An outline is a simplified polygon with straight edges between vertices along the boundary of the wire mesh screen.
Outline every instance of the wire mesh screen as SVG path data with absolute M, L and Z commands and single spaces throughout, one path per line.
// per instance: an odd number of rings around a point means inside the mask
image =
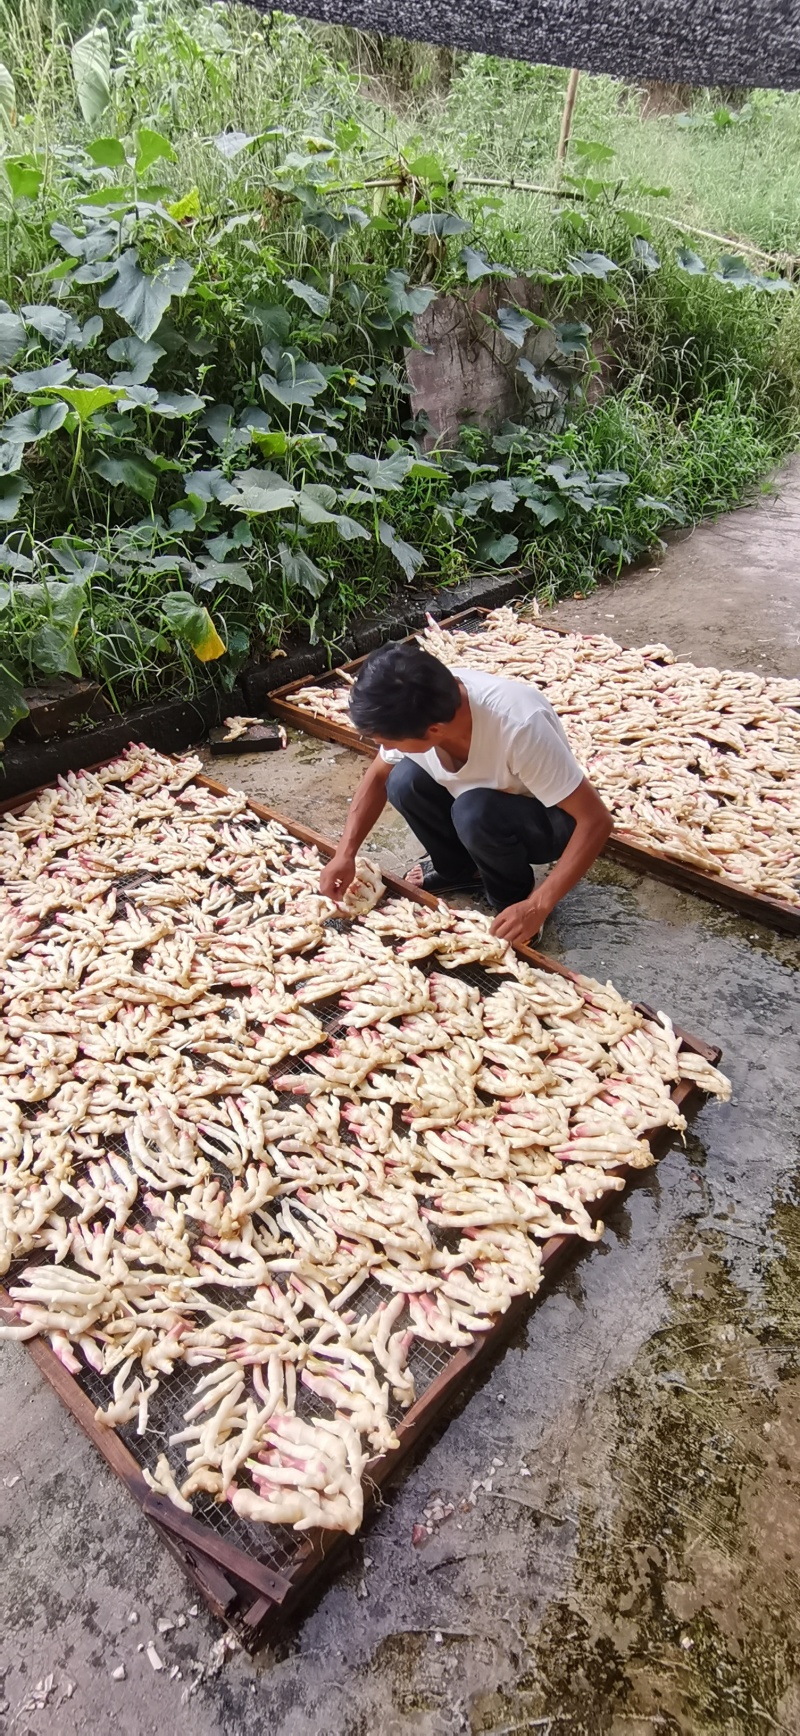
M 119 1427 L 117 1432 L 140 1467 L 154 1474 L 160 1455 L 170 1456 L 171 1437 L 184 1431 L 186 1412 L 196 1399 L 196 1387 L 205 1370 L 178 1362 L 150 1399 L 146 1434 L 139 1435 L 135 1422 Z M 307 1542 L 301 1534 L 284 1525 L 254 1524 L 240 1517 L 227 1501 L 221 1502 L 201 1492 L 193 1497 L 193 1515 L 249 1557 L 274 1570 L 283 1573 L 307 1551 Z M 407 1362 L 418 1402 L 458 1354 L 451 1347 L 423 1340 L 415 1332 Z M 371 1316 L 390 1294 L 374 1277 L 368 1277 L 350 1300 L 348 1314 L 356 1320 Z M 107 1409 L 113 1400 L 113 1373 L 105 1377 L 91 1367 L 83 1367 L 75 1379 L 100 1412 Z M 301 1419 L 334 1417 L 334 1405 L 298 1382 L 296 1410 Z M 449 973 L 474 987 L 485 997 L 495 992 L 506 976 L 490 973 L 475 963 Z M 223 1309 L 245 1306 L 252 1293 L 208 1284 L 201 1293 L 207 1301 Z M 280 1064 L 280 1075 L 299 1076 L 309 1072 L 304 1056 L 292 1056 Z M 155 1221 L 139 1197 L 129 1219 L 131 1225 L 151 1229 Z M 325 1024 L 333 1024 L 341 1017 L 337 1000 L 324 1003 Z M 395 1399 L 388 1410 L 391 1423 L 396 1429 L 407 1412 Z M 453 1243 L 453 1231 L 434 1230 L 433 1239 L 441 1249 Z M 413 1327 L 407 1306 L 394 1324 L 400 1333 Z M 230 1183 L 230 1171 L 210 1157 L 212 1169 L 222 1182 Z M 417 965 L 426 974 L 437 968 L 437 961 L 429 956 Z M 106 1143 L 124 1156 L 126 1142 L 118 1137 Z M 292 1102 L 288 1093 L 280 1093 L 277 1105 Z M 328 926 L 347 927 L 339 918 Z
M 180 1484 L 182 1445 L 173 1440 L 186 1429 L 186 1414 L 197 1402 L 197 1385 L 224 1353 L 217 1345 L 192 1366 L 177 1358 L 168 1374 L 163 1374 L 148 1401 L 147 1429 L 140 1435 L 137 1420 L 119 1425 L 117 1432 L 139 1467 L 155 1475 L 158 1459 L 165 1454 Z M 198 1490 L 193 1497 L 193 1516 L 249 1557 L 276 1571 L 285 1571 L 309 1553 L 308 1539 L 288 1526 L 251 1523 L 238 1515 L 229 1501 Z M 413 1377 L 416 1404 L 459 1354 L 452 1347 L 426 1340 L 406 1305 L 393 1326 L 398 1333 L 413 1331 L 407 1367 Z M 247 1307 L 256 1291 L 232 1279 L 216 1283 L 212 1275 L 193 1292 L 199 1313 L 208 1305 L 208 1319 Z M 98 1413 L 108 1411 L 115 1400 L 114 1385 L 125 1363 L 121 1354 L 107 1375 L 86 1364 L 73 1376 Z M 369 1275 L 347 1302 L 346 1322 L 356 1324 L 370 1317 L 395 1294 L 388 1285 Z M 287 1056 L 270 1070 L 270 1081 L 278 1110 L 297 1101 L 290 1090 L 276 1090 L 276 1081 L 300 1076 L 313 1077 L 307 1053 Z M 125 1227 L 158 1236 L 161 1206 L 142 1186 L 125 1220 Z M 447 975 L 472 986 L 485 1000 L 496 992 L 507 976 L 473 964 L 447 971 Z M 302 1418 L 332 1418 L 336 1412 L 328 1399 L 309 1389 L 300 1378 L 297 1384 L 297 1414 Z M 326 1038 L 347 1021 L 337 994 L 312 1005 Z M 123 893 L 151 884 L 155 891 L 170 878 L 149 870 L 117 877 L 115 887 Z M 228 1194 L 234 1177 L 222 1158 L 216 1158 L 206 1142 L 204 1148 L 212 1176 Z M 124 1129 L 99 1139 L 97 1155 L 129 1156 Z M 433 1226 L 431 1232 L 436 1247 L 453 1251 L 459 1238 L 456 1231 Z M 47 1257 L 44 1252 L 16 1260 L 7 1281 L 13 1287 L 22 1268 Z M 233 1000 L 250 991 L 237 984 L 218 982 L 214 991 Z M 424 976 L 446 967 L 431 954 L 415 963 Z M 60 1209 L 66 1221 L 82 1211 L 80 1199 L 65 1198 Z M 394 1398 L 388 1413 L 395 1430 L 409 1412 Z M 331 938 L 351 927 L 346 918 L 332 917 L 326 925 Z M 186 1051 L 198 1074 L 206 1067 L 209 1058 L 186 1045 Z M 203 1241 L 204 1229 L 192 1221 L 190 1238 L 193 1249 Z M 212 1102 L 237 1088 L 233 1076 L 230 1084 L 209 1093 Z M 343 1118 L 340 1136 L 343 1154 L 353 1137 Z M 279 1202 L 270 1200 L 260 1218 L 266 1221 Z M 26 1119 L 36 1118 L 37 1104 L 24 1105 Z M 396 1131 L 408 1132 L 396 1106 Z M 385 1375 L 376 1361 L 375 1374 L 382 1384 Z M 259 825 L 258 815 L 247 815 L 248 822 Z M 390 952 L 397 942 L 383 938 Z M 111 1206 L 101 1205 L 100 1212 L 111 1214 Z M 324 1081 L 318 1081 L 318 1089 L 331 1089 Z
M 157 1391 L 150 1400 L 147 1433 L 140 1437 L 133 1423 L 118 1428 L 117 1432 L 140 1467 L 154 1473 L 160 1454 L 169 1454 L 170 1438 L 185 1428 L 185 1412 L 193 1403 L 197 1382 L 203 1371 L 177 1364 L 169 1377 L 162 1380 Z M 218 1505 L 210 1495 L 200 1492 L 193 1499 L 193 1515 L 201 1524 L 206 1524 L 249 1556 L 276 1571 L 282 1571 L 295 1559 L 302 1545 L 302 1538 L 289 1527 L 254 1525 L 240 1518 L 227 1501 Z M 88 1366 L 76 1377 L 81 1388 L 101 1411 L 111 1403 L 113 1377 L 104 1377 Z

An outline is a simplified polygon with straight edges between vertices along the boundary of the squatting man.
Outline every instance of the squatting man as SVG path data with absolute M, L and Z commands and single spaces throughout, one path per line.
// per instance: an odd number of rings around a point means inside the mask
M 357 789 L 339 845 L 320 877 L 322 893 L 340 900 L 355 876 L 357 853 L 388 802 L 402 815 L 429 855 L 431 868 L 416 863 L 406 878 L 434 894 L 481 889 L 497 913 L 491 931 L 512 944 L 535 939 L 558 901 L 581 879 L 603 848 L 612 830 L 612 817 L 575 759 L 554 708 L 536 687 L 464 668 L 451 670 L 413 641 L 389 644 L 368 656 L 352 689 L 349 708 L 354 727 L 380 749 Z M 540 885 L 535 886 L 534 865 L 553 864 Z

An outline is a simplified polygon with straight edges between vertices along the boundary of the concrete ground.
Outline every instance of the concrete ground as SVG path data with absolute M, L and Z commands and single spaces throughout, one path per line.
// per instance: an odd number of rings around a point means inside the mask
M 800 1255 L 797 1055 L 800 985 L 797 945 L 633 873 L 604 863 L 560 905 L 544 937 L 549 952 L 667 1010 L 688 1028 L 722 1043 L 734 1088 L 729 1105 L 704 1107 L 685 1138 L 612 1212 L 605 1242 L 581 1254 L 531 1313 L 506 1352 L 417 1456 L 326 1590 L 255 1660 L 220 1643 L 220 1630 L 19 1346 L 3 1346 L 0 1394 L 0 1729 L 16 1736 L 119 1732 L 132 1736 L 451 1736 L 651 1736 L 749 1736 L 800 1732 Z M 702 529 L 670 550 L 658 575 L 643 574 L 556 614 L 590 630 L 607 625 L 627 643 L 658 637 L 697 659 L 797 673 L 800 612 L 800 465 L 778 501 Z M 345 750 L 299 738 L 284 755 L 231 761 L 222 776 L 324 832 L 337 833 L 363 764 Z M 391 818 L 377 828 L 374 845 L 385 865 L 402 869 L 414 854 L 412 838 Z M 438 1500 L 456 1508 L 418 1548 L 413 1529 Z M 154 1672 L 144 1646 L 153 1641 L 165 1668 Z
M 622 579 L 614 586 L 602 586 L 587 599 L 562 601 L 544 617 L 555 624 L 588 632 L 606 632 L 634 646 L 657 640 L 669 644 L 677 655 L 703 664 L 745 668 L 792 677 L 800 673 L 800 453 L 777 474 L 755 506 L 743 508 L 671 538 L 666 552 L 651 569 Z

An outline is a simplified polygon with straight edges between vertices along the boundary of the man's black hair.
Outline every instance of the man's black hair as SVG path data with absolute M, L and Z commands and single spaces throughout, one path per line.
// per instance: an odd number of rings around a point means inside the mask
M 350 716 L 354 725 L 362 735 L 394 741 L 423 739 L 432 725 L 451 721 L 459 707 L 460 697 L 457 680 L 448 668 L 414 641 L 389 643 L 368 655 L 353 687 L 349 703 Z

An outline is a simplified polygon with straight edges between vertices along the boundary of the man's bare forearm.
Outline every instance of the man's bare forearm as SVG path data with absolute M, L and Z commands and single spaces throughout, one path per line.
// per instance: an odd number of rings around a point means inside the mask
M 320 879 L 320 888 L 323 894 L 337 901 L 341 900 L 354 878 L 357 852 L 384 809 L 387 801 L 387 782 L 391 767 L 378 757 L 359 784 L 352 800 L 349 816 L 334 854 L 324 867 Z
M 352 799 L 350 811 L 337 848 L 337 854 L 356 854 L 384 810 L 387 802 L 387 792 L 386 787 L 389 769 L 381 760 L 375 760 L 358 786 Z
M 561 857 L 537 889 L 535 894 L 538 905 L 548 916 L 556 905 L 583 877 L 602 851 L 612 828 L 601 816 L 587 825 L 578 823 Z
M 492 925 L 492 931 L 513 944 L 524 942 L 539 931 L 561 898 L 577 884 L 601 852 L 612 830 L 611 815 L 588 780 L 584 779 L 576 791 L 559 805 L 575 822 L 573 833 L 561 857 L 544 881 L 524 900 L 501 911 Z

